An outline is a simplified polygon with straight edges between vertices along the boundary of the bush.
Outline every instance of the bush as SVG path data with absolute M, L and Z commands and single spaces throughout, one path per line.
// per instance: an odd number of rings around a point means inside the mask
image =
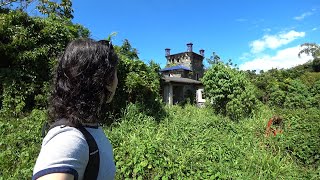
M 238 120 L 244 117 L 251 115 L 256 107 L 257 107 L 258 101 L 255 95 L 256 92 L 254 87 L 249 81 L 245 74 L 222 63 L 218 63 L 213 65 L 205 74 L 201 80 L 205 87 L 205 92 L 209 102 L 211 103 L 213 108 L 216 112 L 228 115 L 231 119 Z
M 33 169 L 35 162 L 40 150 L 42 140 L 41 133 L 42 124 L 46 121 L 46 115 L 45 111 L 36 109 L 31 112 L 32 113 L 24 118 L 9 118 L 0 117 L 0 170 L 0 179 L 31 179 Z
M 285 118 L 286 129 L 282 135 L 274 137 L 265 138 L 264 133 L 266 124 L 273 112 L 265 108 L 258 111 L 253 115 L 253 119 L 236 123 L 224 117 L 213 115 L 211 108 L 198 108 L 188 105 L 183 108 L 178 106 L 166 107 L 167 117 L 158 123 L 153 117 L 147 115 L 141 111 L 139 106 L 130 104 L 123 113 L 123 118 L 109 127 L 104 127 L 105 132 L 113 145 L 115 161 L 117 166 L 116 179 L 132 178 L 137 179 L 278 179 L 319 179 L 319 118 L 319 110 L 315 109 L 309 110 L 299 110 L 294 113 L 290 110 L 280 112 Z M 42 110 L 33 110 L 31 114 L 24 118 L 0 118 L 0 170 L 0 179 L 30 179 L 35 162 L 41 146 L 41 130 L 42 124 L 46 119 L 46 113 Z
M 303 164 L 303 166 L 311 166 L 311 167 L 319 170 L 320 168 L 320 122 L 320 114 L 319 109 L 314 108 L 310 109 L 295 109 L 294 111 L 286 109 L 281 109 L 277 112 L 282 115 L 285 121 L 286 128 L 280 140 L 279 144 L 278 144 L 282 151 L 287 152 L 292 156 L 299 162 Z
M 243 121 L 238 123 L 231 121 L 224 117 L 213 115 L 211 108 L 198 108 L 188 105 L 183 108 L 179 106 L 166 107 L 167 113 L 167 117 L 158 123 L 151 117 L 141 113 L 135 105 L 130 105 L 125 112 L 122 121 L 109 128 L 105 128 L 106 133 L 113 145 L 117 170 L 116 179 L 229 179 L 293 179 L 319 177 L 314 169 L 303 169 L 294 162 L 290 156 L 282 151 L 270 151 L 270 148 L 263 145 L 265 141 L 264 132 L 266 123 L 272 113 L 270 110 L 264 109 L 255 114 L 255 118 L 248 121 Z
M 149 115 L 151 115 L 159 119 L 163 113 L 163 108 L 162 99 L 160 95 L 160 73 L 159 75 L 160 66 L 152 61 L 148 65 L 141 60 L 139 60 L 134 48 L 132 48 L 128 40 L 125 40 L 122 46 L 115 46 L 116 51 L 119 55 L 120 61 L 118 65 L 118 77 L 119 81 L 115 96 L 109 107 L 108 111 L 113 113 L 115 115 L 119 115 L 126 108 L 128 104 L 133 103 L 139 104 L 143 111 Z
M 80 25 L 72 23 L 70 19 L 65 19 L 52 15 L 47 18 L 39 17 L 31 17 L 26 13 L 19 10 L 0 11 L 0 55 L 1 59 L 0 64 L 1 71 L 0 72 L 0 101 L 1 112 L 9 115 L 13 114 L 17 116 L 26 111 L 31 111 L 35 106 L 40 107 L 46 107 L 48 90 L 48 83 L 51 78 L 51 73 L 57 57 L 63 50 L 68 43 L 72 40 L 79 37 L 88 37 L 89 31 Z
M 320 81 L 320 73 L 314 72 L 306 72 L 299 77 L 299 78 L 302 82 L 304 84 L 308 86 L 309 88 L 314 86 L 317 81 Z
M 312 105 L 313 101 L 312 95 L 309 91 L 308 87 L 299 80 L 297 79 L 293 80 L 289 78 L 287 79 L 270 82 L 267 88 L 267 91 L 269 95 L 269 99 L 268 104 L 272 106 L 284 108 L 288 108 L 292 109 L 297 108 L 308 108 Z
M 312 87 L 311 86 L 310 90 L 313 100 L 312 99 L 313 105 L 312 103 L 313 107 L 317 107 L 320 108 L 320 80 L 319 80 L 317 81 L 316 81 Z
M 311 106 L 312 102 L 311 94 L 310 93 L 307 86 L 302 83 L 301 81 L 297 80 L 291 80 L 285 85 L 287 85 L 286 90 L 286 96 L 284 104 L 285 109 L 286 108 L 292 108 L 290 109 L 297 108 L 307 108 Z

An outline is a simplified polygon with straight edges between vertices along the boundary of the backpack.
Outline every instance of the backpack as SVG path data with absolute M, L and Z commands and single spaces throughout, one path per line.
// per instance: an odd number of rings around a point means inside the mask
M 83 178 L 85 180 L 95 180 L 97 179 L 99 170 L 100 162 L 99 150 L 95 140 L 91 134 L 86 130 L 84 126 L 80 125 L 75 125 L 71 123 L 65 119 L 60 119 L 49 126 L 48 122 L 45 123 L 42 129 L 42 136 L 44 137 L 49 130 L 60 125 L 62 128 L 66 126 L 73 127 L 79 130 L 84 136 L 89 147 L 89 158 L 88 163 L 85 170 Z

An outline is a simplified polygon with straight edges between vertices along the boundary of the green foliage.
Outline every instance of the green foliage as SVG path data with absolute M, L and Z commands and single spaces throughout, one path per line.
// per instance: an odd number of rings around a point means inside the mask
M 319 125 L 320 113 L 318 109 L 299 110 L 292 113 L 292 109 L 279 112 L 284 117 L 286 126 L 283 134 L 275 137 L 265 138 L 264 132 L 267 121 L 275 113 L 265 108 L 259 109 L 250 120 L 237 123 L 221 116 L 214 115 L 211 108 L 198 108 L 188 105 L 183 108 L 179 106 L 166 107 L 167 116 L 161 122 L 156 122 L 153 117 L 147 115 L 141 111 L 141 107 L 131 103 L 123 113 L 123 118 L 109 127 L 104 127 L 105 132 L 113 145 L 115 161 L 117 166 L 116 179 L 132 178 L 137 179 L 271 179 L 319 179 Z M 26 118 L 8 118 L 0 117 L 0 158 L 5 161 L 0 161 L 0 179 L 30 179 L 35 162 L 41 146 L 41 130 L 42 124 L 46 119 L 46 111 L 34 109 Z
M 320 80 L 318 80 L 318 82 L 317 80 L 311 88 L 310 91 L 313 98 L 313 107 L 318 107 L 319 109 L 320 105 Z
M 293 109 L 296 108 L 306 108 L 310 107 L 312 103 L 311 100 L 311 96 L 306 85 L 304 85 L 301 81 L 297 80 L 288 80 L 290 81 L 285 84 L 287 92 L 286 90 L 287 93 L 285 98 L 284 107 Z
M 133 48 L 132 47 L 128 39 L 125 39 L 123 42 L 122 46 L 118 47 L 117 46 L 118 53 L 124 56 L 125 56 L 130 59 L 139 59 L 138 54 L 138 53 L 137 49 Z
M 151 115 L 157 116 L 161 114 L 162 108 L 162 103 L 160 95 L 160 84 L 159 65 L 151 61 L 149 65 L 138 59 L 137 58 L 136 50 L 132 48 L 128 40 L 125 40 L 122 46 L 115 48 L 118 53 L 120 60 L 118 67 L 118 77 L 119 81 L 116 93 L 109 110 L 117 114 L 124 110 L 129 103 L 137 103 L 144 108 L 141 109 Z
M 312 63 L 311 64 L 313 71 L 318 72 L 320 72 L 320 45 L 315 43 L 305 43 L 301 45 L 302 49 L 298 54 L 299 58 L 302 54 L 312 55 L 313 59 Z
M 213 65 L 219 63 L 221 58 L 220 59 L 220 55 L 219 57 L 214 51 L 212 55 L 210 58 L 207 58 L 208 65 L 209 64 Z
M 313 108 L 311 109 L 297 109 L 293 111 L 288 109 L 278 109 L 278 114 L 282 115 L 286 125 L 284 133 L 278 139 L 274 139 L 275 145 L 279 147 L 283 151 L 288 153 L 304 166 L 309 166 L 313 168 L 317 168 L 320 170 L 320 125 L 320 116 L 319 109 Z
M 265 126 L 272 113 L 272 112 L 266 109 L 260 109 L 250 121 L 243 121 L 236 123 L 220 116 L 213 115 L 211 108 L 205 108 L 199 109 L 193 106 L 187 105 L 183 108 L 179 106 L 175 106 L 167 107 L 167 117 L 158 123 L 155 122 L 152 117 L 148 116 L 143 113 L 134 105 L 129 105 L 124 114 L 122 121 L 104 130 L 113 144 L 115 160 L 117 168 L 116 179 L 231 179 L 294 179 L 307 178 L 305 179 L 320 178 L 315 167 L 306 168 L 292 160 L 293 155 L 289 153 L 284 149 L 279 150 L 279 145 L 271 136 L 270 140 L 265 138 L 264 134 Z M 312 140 L 308 142 L 314 147 L 319 143 Z M 291 134 L 286 139 L 295 138 L 296 135 Z M 302 147 L 297 145 L 296 150 L 302 150 Z M 316 131 L 311 132 L 314 136 L 318 135 Z
M 31 4 L 35 6 L 36 8 L 32 10 L 38 10 L 41 14 L 49 16 L 56 16 L 60 18 L 65 18 L 72 19 L 73 17 L 72 12 L 73 14 L 72 4 L 71 0 L 59 0 L 61 1 L 55 0 L 56 1 L 48 0 L 2 0 L 0 3 L 0 7 L 9 8 L 23 11 L 28 9 L 28 8 Z
M 31 114 L 23 118 L 10 118 L 0 117 L 0 178 L 7 179 L 30 179 L 36 159 L 40 150 L 42 138 L 41 137 L 41 128 L 44 121 L 46 121 L 46 115 L 45 111 L 36 109 L 31 112 Z
M 57 57 L 63 50 L 66 45 L 73 39 L 80 37 L 86 37 L 90 34 L 88 30 L 77 24 L 73 24 L 70 20 L 59 18 L 53 15 L 47 18 L 35 17 L 31 17 L 24 12 L 17 10 L 8 10 L 10 11 L 0 13 L 0 19 L 3 19 L 0 23 L 0 55 L 2 59 L 0 63 L 0 81 L 1 111 L 2 113 L 19 115 L 23 110 L 31 110 L 34 106 L 46 107 L 46 100 L 49 88 L 48 83 L 51 78 L 51 73 Z
M 222 63 L 217 63 L 210 68 L 205 74 L 201 81 L 202 81 L 205 87 L 206 96 L 211 104 L 215 111 L 226 115 L 235 120 L 251 115 L 256 107 L 258 102 L 255 96 L 255 90 L 253 86 L 249 81 L 245 74 Z
M 308 88 L 307 86 L 303 84 L 300 80 L 285 79 L 281 81 L 274 81 L 270 82 L 267 88 L 267 92 L 269 95 L 268 104 L 272 106 L 288 108 L 294 109 L 295 108 L 306 108 L 311 106 L 312 102 L 311 94 L 309 93 Z
M 320 72 L 320 54 L 316 57 L 318 58 L 315 58 L 312 62 L 312 66 L 314 71 L 316 72 Z
M 298 54 L 299 58 L 301 55 L 302 54 L 312 55 L 314 57 L 318 57 L 316 56 L 320 55 L 320 45 L 319 45 L 315 43 L 303 43 L 305 44 L 301 44 L 302 49 Z
M 38 9 L 42 14 L 50 16 L 53 15 L 63 18 L 65 18 L 72 19 L 73 17 L 72 13 L 73 13 L 72 5 L 72 1 L 70 0 L 61 0 L 61 1 L 59 4 L 57 1 L 39 0 L 39 2 L 37 6 Z
M 320 80 L 320 73 L 314 72 L 306 72 L 299 77 L 299 78 L 302 82 L 304 84 L 308 86 L 308 88 L 312 88 L 315 84 L 315 82 Z
M 285 108 L 307 108 L 312 106 L 316 104 L 317 99 L 313 98 L 314 94 L 311 93 L 311 90 L 315 83 L 320 78 L 319 73 L 314 72 L 310 72 L 299 69 L 293 68 L 288 70 L 283 70 L 273 69 L 254 76 L 252 76 L 251 80 L 258 90 L 257 98 L 263 102 L 271 106 Z
M 0 56 L 5 58 L 0 63 L 1 70 L 0 74 L 1 80 L 0 88 L 1 92 L 0 97 L 0 101 L 1 113 L 8 115 L 12 113 L 17 116 L 36 108 L 45 108 L 47 105 L 47 99 L 50 89 L 49 82 L 52 77 L 52 72 L 56 63 L 56 59 L 70 41 L 79 37 L 88 37 L 89 31 L 80 25 L 72 23 L 69 18 L 58 14 L 66 8 L 56 3 L 49 3 L 43 6 L 44 10 L 52 11 L 47 18 L 31 17 L 22 11 L 18 10 L 12 10 L 4 11 L 0 14 L 2 20 L 0 26 Z M 129 102 L 136 102 L 145 107 L 144 110 L 150 114 L 162 114 L 157 112 L 161 112 L 162 107 L 160 94 L 160 76 L 158 72 L 160 68 L 156 63 L 152 62 L 148 65 L 138 59 L 137 49 L 132 48 L 128 40 L 124 40 L 123 46 L 114 46 L 120 57 L 118 69 L 119 86 L 115 98 L 109 109 L 111 112 L 120 113 L 126 106 Z M 70 1 L 62 1 L 66 6 L 71 7 Z

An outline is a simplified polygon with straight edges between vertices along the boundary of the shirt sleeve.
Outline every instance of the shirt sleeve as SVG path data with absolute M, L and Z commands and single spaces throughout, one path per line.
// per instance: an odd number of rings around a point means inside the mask
M 33 175 L 32 179 L 36 179 L 42 176 L 53 173 L 66 173 L 74 175 L 74 179 L 82 179 L 89 157 L 89 148 L 85 138 L 80 131 L 75 128 L 71 127 L 66 127 L 60 126 L 54 128 L 50 130 L 45 138 L 44 138 L 41 149 L 34 168 Z

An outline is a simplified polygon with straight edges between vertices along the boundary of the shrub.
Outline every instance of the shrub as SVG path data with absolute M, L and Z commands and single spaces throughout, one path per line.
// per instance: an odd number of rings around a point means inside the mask
M 160 82 L 159 65 L 151 61 L 148 65 L 141 60 L 139 60 L 135 49 L 131 48 L 131 46 L 128 40 L 125 40 L 122 46 L 116 46 L 115 48 L 120 58 L 120 61 L 118 65 L 118 77 L 119 81 L 115 96 L 109 107 L 108 111 L 113 112 L 113 114 L 118 115 L 124 110 L 129 103 L 137 103 L 142 109 L 145 112 L 149 115 L 152 115 L 159 118 L 163 111 L 162 99 L 160 95 Z
M 126 111 L 121 122 L 115 124 L 109 128 L 105 128 L 106 133 L 113 145 L 117 170 L 116 179 L 210 179 L 296 179 L 303 178 L 310 179 L 317 176 L 316 170 L 312 169 L 303 169 L 295 163 L 289 155 L 285 153 L 287 151 L 275 148 L 271 151 L 268 147 L 263 145 L 265 140 L 264 133 L 265 126 L 269 116 L 273 112 L 264 109 L 255 114 L 255 118 L 249 121 L 233 122 L 224 117 L 213 115 L 211 108 L 198 108 L 188 105 L 183 108 L 179 106 L 166 107 L 167 117 L 158 123 L 151 117 L 141 113 L 135 105 L 130 105 Z
M 37 157 L 40 150 L 42 140 L 41 133 L 42 124 L 46 119 L 46 115 L 45 111 L 41 110 L 34 109 L 31 114 L 23 118 L 9 118 L 0 117 L 0 170 L 0 178 L 7 179 L 30 179 L 32 175 L 33 168 Z
M 315 109 L 307 110 L 299 110 L 295 112 L 288 110 L 280 112 L 285 118 L 286 129 L 282 135 L 266 138 L 264 136 L 265 125 L 273 112 L 264 108 L 254 114 L 254 118 L 247 121 L 235 122 L 221 116 L 213 115 L 212 108 L 197 108 L 187 104 L 184 108 L 177 106 L 166 107 L 167 117 L 160 122 L 156 122 L 153 117 L 145 115 L 138 106 L 131 103 L 123 113 L 123 118 L 109 127 L 104 127 L 105 132 L 112 143 L 117 170 L 115 179 L 123 179 L 127 178 L 136 179 L 270 179 L 319 179 L 319 121 L 319 110 Z M 34 110 L 24 118 L 0 118 L 0 175 L 0 179 L 30 179 L 33 167 L 41 146 L 41 127 L 46 118 L 46 113 L 42 110 Z
M 206 96 L 208 100 L 212 105 L 213 109 L 217 112 L 227 115 L 231 118 L 235 120 L 251 115 L 259 102 L 255 96 L 255 89 L 248 79 L 244 73 L 230 67 L 222 63 L 217 63 L 212 66 L 205 74 L 201 80 L 205 87 Z
M 56 58 L 68 43 L 72 40 L 78 37 L 88 37 L 89 31 L 80 25 L 72 23 L 70 19 L 59 18 L 53 15 L 47 18 L 39 17 L 32 17 L 20 10 L 0 11 L 0 55 L 1 59 L 0 64 L 1 71 L 0 72 L 0 95 L 1 111 L 2 113 L 18 115 L 25 111 L 31 111 L 35 106 L 42 107 L 46 106 L 48 90 L 48 83 L 51 78 L 51 74 Z
M 281 114 L 285 120 L 286 128 L 281 138 L 276 140 L 280 141 L 276 144 L 281 148 L 281 151 L 289 153 L 295 159 L 304 166 L 310 166 L 315 169 L 320 169 L 320 123 L 320 116 L 319 109 L 315 108 L 309 109 L 295 109 L 294 111 L 286 109 L 279 109 L 277 114 Z
M 306 72 L 299 77 L 299 78 L 302 82 L 302 83 L 306 85 L 310 88 L 310 87 L 314 86 L 317 81 L 320 81 L 320 73 L 314 72 Z
M 272 106 L 286 108 L 307 108 L 311 106 L 313 101 L 311 94 L 309 91 L 308 87 L 299 80 L 293 79 L 295 80 L 293 80 L 289 78 L 279 81 L 272 81 L 267 88 L 267 93 L 268 91 L 270 97 L 269 98 L 268 104 Z
M 287 83 L 287 93 L 286 98 L 284 103 L 284 107 L 289 108 L 307 108 L 311 106 L 312 101 L 310 92 L 308 90 L 307 86 L 302 83 L 301 81 L 297 80 L 292 80 Z

